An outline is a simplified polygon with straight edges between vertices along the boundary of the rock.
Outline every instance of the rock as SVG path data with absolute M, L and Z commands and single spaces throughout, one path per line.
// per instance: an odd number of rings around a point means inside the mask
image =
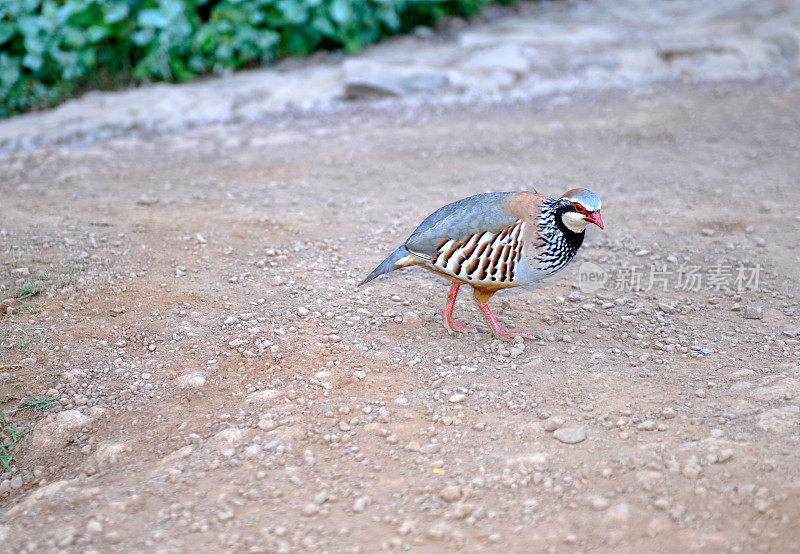
M 800 415 L 800 407 L 793 405 L 771 409 L 760 414 L 757 419 L 757 427 L 763 431 L 777 434 L 782 433 L 791 433 L 796 432 L 798 415 Z
M 213 440 L 220 443 L 228 443 L 228 444 L 240 442 L 245 439 L 246 435 L 245 431 L 238 427 L 229 427 L 219 431 L 213 436 Z
M 97 448 L 93 456 L 98 469 L 103 469 L 118 462 L 122 454 L 130 450 L 123 443 L 117 442 L 102 442 Z
M 13 276 L 28 276 L 30 275 L 30 271 L 28 267 L 21 267 L 19 268 L 15 268 L 11 270 L 12 277 Z
M 760 306 L 749 306 L 744 308 L 743 314 L 744 319 L 762 319 L 763 312 L 763 308 Z
M 502 45 L 494 48 L 480 48 L 476 53 L 469 57 L 467 61 L 461 64 L 460 68 L 465 71 L 472 72 L 491 73 L 500 70 L 507 72 L 517 78 L 523 77 L 531 70 L 531 61 L 525 54 L 520 45 L 511 43 Z
M 586 440 L 586 435 L 584 430 L 582 427 L 572 428 L 565 428 L 563 427 L 556 430 L 553 434 L 554 438 L 563 443 L 568 444 L 576 444 Z
M 654 421 L 652 420 L 646 420 L 637 425 L 637 430 L 642 431 L 651 431 L 655 430 L 656 426 Z
M 279 398 L 282 394 L 279 390 L 275 389 L 264 389 L 253 392 L 247 395 L 245 401 L 249 403 L 266 403 L 271 400 Z
M 447 522 L 443 521 L 439 521 L 428 529 L 427 536 L 432 539 L 440 540 L 450 535 L 452 531 L 451 526 Z
M 99 521 L 95 519 L 91 519 L 87 524 L 86 529 L 87 533 L 91 535 L 100 535 L 103 531 L 103 526 Z
M 609 500 L 601 496 L 593 496 L 589 498 L 589 504 L 593 510 L 601 511 L 608 508 L 610 504 Z
M 400 535 L 408 535 L 414 533 L 416 530 L 416 523 L 411 520 L 404 520 L 400 527 L 399 527 L 398 531 Z
M 278 427 L 273 419 L 269 417 L 260 418 L 257 425 L 259 429 L 266 431 L 271 431 Z
M 664 517 L 655 517 L 648 523 L 646 532 L 649 537 L 654 537 L 660 534 L 664 533 L 668 531 L 672 528 L 672 525 L 668 519 Z
M 676 308 L 674 306 L 664 303 L 658 303 L 658 308 L 663 312 L 667 314 L 673 314 L 676 312 Z
M 319 505 L 314 503 L 307 503 L 303 508 L 301 512 L 303 516 L 310 517 L 317 514 L 321 509 Z
M 454 393 L 454 394 L 450 396 L 449 401 L 452 403 L 459 403 L 463 402 L 466 398 L 466 395 L 462 393 Z
M 685 465 L 681 470 L 681 474 L 685 477 L 691 479 L 697 479 L 702 472 L 702 467 L 693 462 L 693 464 Z
M 152 206 L 158 204 L 160 201 L 160 199 L 156 197 L 150 196 L 144 194 L 136 201 L 137 205 L 144 206 Z
M 449 78 L 445 72 L 424 67 L 403 66 L 363 60 L 353 59 L 345 61 L 343 69 L 344 77 L 344 97 L 349 100 L 357 100 L 381 97 L 394 96 L 398 97 L 417 92 L 430 92 L 445 88 L 449 83 Z
M 798 389 L 798 384 L 795 380 L 784 383 L 778 383 L 771 386 L 764 386 L 756 388 L 749 393 L 752 398 L 762 402 L 772 402 L 784 400 L 789 400 L 793 398 L 795 393 Z
M 785 27 L 771 30 L 764 35 L 764 38 L 771 41 L 777 45 L 781 55 L 787 62 L 794 63 L 800 55 L 800 34 L 790 27 Z
M 436 453 L 440 451 L 442 445 L 438 443 L 430 443 L 422 446 L 419 451 L 424 454 L 431 454 Z
M 182 389 L 192 388 L 194 389 L 201 388 L 206 382 L 206 378 L 202 374 L 195 372 L 187 374 L 179 376 L 176 380 L 176 384 Z
M 59 447 L 66 444 L 73 437 L 73 431 L 91 422 L 92 418 L 75 409 L 70 409 L 59 413 L 50 421 L 41 426 L 36 428 L 33 434 L 32 441 L 35 447 Z
M 553 432 L 560 428 L 564 425 L 565 421 L 563 418 L 556 416 L 552 416 L 545 420 L 544 425 L 544 430 L 548 432 Z
M 367 499 L 364 497 L 359 497 L 354 501 L 353 506 L 353 511 L 356 513 L 363 513 L 366 507 L 367 503 Z
M 610 520 L 617 523 L 623 523 L 627 522 L 630 518 L 630 509 L 627 503 L 622 502 L 610 508 L 606 512 L 606 517 Z
M 18 313 L 22 307 L 22 303 L 14 298 L 6 298 L 0 302 L 0 314 L 6 314 L 10 315 L 14 313 Z
M 724 463 L 728 461 L 733 458 L 734 454 L 733 450 L 731 449 L 722 449 L 718 455 L 718 463 Z
M 421 322 L 421 317 L 415 312 L 411 311 L 403 314 L 402 322 L 404 325 L 415 326 L 419 325 Z
M 547 459 L 547 454 L 543 452 L 531 452 L 531 453 L 518 456 L 510 457 L 506 460 L 506 465 L 509 466 L 523 465 L 528 466 L 534 466 L 546 463 Z
M 455 485 L 451 485 L 446 487 L 441 490 L 439 494 L 440 498 L 446 502 L 450 503 L 458 501 L 462 496 L 462 490 L 460 486 Z

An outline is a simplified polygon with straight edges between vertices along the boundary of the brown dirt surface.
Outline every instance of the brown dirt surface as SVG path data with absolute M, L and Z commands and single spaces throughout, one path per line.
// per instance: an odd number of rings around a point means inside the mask
M 577 97 L 569 104 L 535 101 L 492 107 L 426 108 L 407 117 L 387 109 L 302 117 L 281 126 L 268 122 L 209 126 L 174 134 L 137 134 L 87 146 L 50 146 L 6 156 L 0 164 L 0 300 L 36 284 L 45 290 L 27 299 L 18 314 L 0 315 L 0 404 L 12 429 L 34 430 L 18 440 L 13 474 L 0 470 L 0 550 L 8 552 L 254 552 L 493 551 L 516 552 L 797 551 L 800 520 L 799 272 L 800 88 L 797 81 L 767 80 L 759 83 L 675 87 L 636 97 L 607 93 Z M 438 206 L 474 193 L 532 188 L 553 196 L 578 186 L 592 188 L 603 200 L 604 232 L 591 228 L 578 262 L 537 289 L 496 294 L 491 303 L 503 326 L 540 333 L 543 341 L 509 345 L 484 334 L 448 337 L 437 312 L 445 304 L 446 281 L 418 269 L 399 271 L 358 289 L 354 286 Z M 609 274 L 606 286 L 590 294 L 577 287 L 579 263 L 594 262 Z M 703 277 L 699 290 L 681 290 L 676 281 L 679 267 L 697 266 Z M 733 291 L 737 267 L 761 268 L 758 285 Z M 466 293 L 455 307 L 458 318 L 486 326 Z M 632 267 L 643 273 L 642 290 L 616 286 Z M 667 284 L 647 288 L 651 266 L 671 270 Z M 730 272 L 729 287 L 714 287 L 713 269 Z M 51 407 L 24 404 L 29 397 L 58 399 Z

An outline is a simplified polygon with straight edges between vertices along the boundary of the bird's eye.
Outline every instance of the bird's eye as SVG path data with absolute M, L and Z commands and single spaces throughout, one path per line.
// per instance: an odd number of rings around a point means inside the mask
M 579 203 L 575 202 L 573 205 L 574 209 L 579 213 L 584 214 L 588 213 L 587 212 L 585 207 Z

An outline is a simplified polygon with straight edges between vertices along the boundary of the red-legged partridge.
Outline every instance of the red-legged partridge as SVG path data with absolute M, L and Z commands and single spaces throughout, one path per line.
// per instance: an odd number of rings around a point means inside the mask
M 547 198 L 534 192 L 515 192 L 478 194 L 444 206 L 426 218 L 404 243 L 391 254 L 358 285 L 362 285 L 381 275 L 402 267 L 419 266 L 447 278 L 452 282 L 446 307 L 442 311 L 444 327 L 453 335 L 455 331 L 476 331 L 452 319 L 452 313 L 460 286 L 465 283 L 473 288 L 476 302 L 497 337 L 510 341 L 516 336 L 540 338 L 527 333 L 503 331 L 486 303 L 498 290 L 528 284 L 543 279 L 564 268 L 574 257 L 583 241 L 587 225 L 592 222 L 602 229 L 601 202 L 597 195 L 587 189 L 579 188 L 568 191 L 559 198 Z

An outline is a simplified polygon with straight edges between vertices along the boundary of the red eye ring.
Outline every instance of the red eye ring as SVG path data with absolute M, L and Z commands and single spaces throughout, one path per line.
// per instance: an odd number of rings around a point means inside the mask
M 579 213 L 583 214 L 587 214 L 587 211 L 585 207 L 579 203 L 574 201 L 573 205 L 574 209 Z

